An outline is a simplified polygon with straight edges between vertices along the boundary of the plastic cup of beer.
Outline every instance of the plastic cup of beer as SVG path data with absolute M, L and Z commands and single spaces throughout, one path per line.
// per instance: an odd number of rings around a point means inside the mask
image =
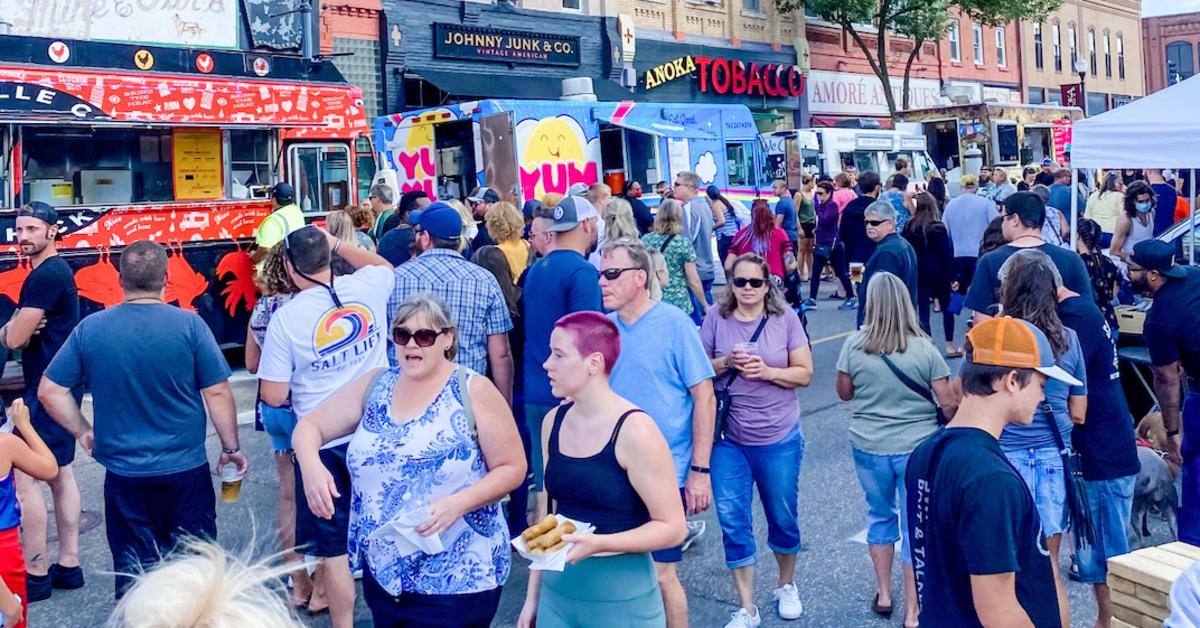
M 744 351 L 748 354 L 753 355 L 756 353 L 758 344 L 757 342 L 742 342 L 734 344 L 734 349 Z
M 861 283 L 863 276 L 864 264 L 860 263 L 852 263 L 849 265 L 850 277 L 851 281 L 855 283 Z
M 243 475 L 238 472 L 236 463 L 228 463 L 222 468 L 221 473 L 222 486 L 221 489 L 221 501 L 228 503 L 236 503 L 238 500 L 243 479 Z

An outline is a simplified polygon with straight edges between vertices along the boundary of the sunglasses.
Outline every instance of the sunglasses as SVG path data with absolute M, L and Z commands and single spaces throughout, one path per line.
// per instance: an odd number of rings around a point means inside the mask
M 869 226 L 873 226 L 877 227 L 889 221 L 887 220 L 864 220 L 864 223 Z
M 742 288 L 746 287 L 748 285 L 756 289 L 762 288 L 765 283 L 764 279 L 740 278 L 733 278 L 733 283 L 735 287 Z
M 601 271 L 602 277 L 610 281 L 616 280 L 625 272 L 629 271 L 642 270 L 639 268 L 612 268 Z
M 412 332 L 402 327 L 398 327 L 393 330 L 393 337 L 394 343 L 398 346 L 406 346 L 410 339 L 415 339 L 417 347 L 426 348 L 432 346 L 440 335 L 446 332 L 443 330 L 422 329 Z

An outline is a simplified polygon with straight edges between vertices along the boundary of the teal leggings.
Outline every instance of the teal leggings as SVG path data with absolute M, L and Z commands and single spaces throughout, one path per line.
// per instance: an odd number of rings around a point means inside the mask
M 537 619 L 537 628 L 666 628 L 664 607 L 653 562 L 648 554 L 624 554 L 608 557 L 586 559 L 577 564 L 567 566 L 564 572 L 544 572 Z

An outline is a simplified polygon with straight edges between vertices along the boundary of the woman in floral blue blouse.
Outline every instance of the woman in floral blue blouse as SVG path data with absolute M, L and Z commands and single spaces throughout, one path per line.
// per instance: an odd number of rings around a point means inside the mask
M 364 596 L 372 612 L 375 628 L 399 628 L 412 623 L 465 628 L 488 627 L 495 615 L 511 563 L 510 536 L 498 501 L 522 483 L 526 470 L 522 444 L 508 404 L 490 380 L 454 363 L 457 335 L 446 306 L 430 294 L 418 294 L 400 304 L 391 326 L 400 368 L 372 372 L 347 387 L 300 420 L 292 440 L 309 504 L 316 516 L 333 516 L 333 498 L 348 489 L 352 492 L 348 551 L 352 569 L 362 568 Z M 320 461 L 318 451 L 324 443 L 352 434 L 346 458 L 352 486 L 337 486 Z M 468 414 L 475 415 L 476 426 L 470 425 Z

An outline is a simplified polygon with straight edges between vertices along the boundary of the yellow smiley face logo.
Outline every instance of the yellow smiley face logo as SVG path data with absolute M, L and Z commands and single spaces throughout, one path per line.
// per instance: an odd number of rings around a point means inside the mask
M 549 118 L 539 121 L 532 131 L 525 152 L 526 161 L 541 162 L 550 162 L 569 161 L 582 162 L 584 158 L 584 150 L 577 135 L 566 122 L 558 118 Z

